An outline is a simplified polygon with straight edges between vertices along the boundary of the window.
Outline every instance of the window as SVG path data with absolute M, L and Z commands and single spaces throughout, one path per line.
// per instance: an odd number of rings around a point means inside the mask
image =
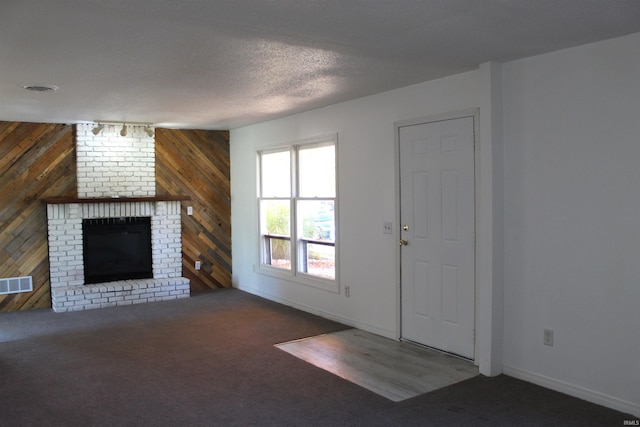
M 295 276 L 305 282 L 316 284 L 335 285 L 336 279 L 336 138 L 336 136 L 314 140 L 289 147 L 258 151 L 259 175 L 258 195 L 259 201 L 261 257 L 260 264 L 262 269 L 270 273 Z

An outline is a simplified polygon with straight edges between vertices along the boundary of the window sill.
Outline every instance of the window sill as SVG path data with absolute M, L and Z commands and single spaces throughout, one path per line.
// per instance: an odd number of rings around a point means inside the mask
M 295 276 L 291 271 L 282 269 L 264 264 L 260 264 L 260 266 L 256 272 L 264 275 L 281 279 L 293 283 L 312 287 L 335 293 L 340 293 L 339 282 L 337 278 L 334 280 L 327 279 L 303 273 L 299 273 Z

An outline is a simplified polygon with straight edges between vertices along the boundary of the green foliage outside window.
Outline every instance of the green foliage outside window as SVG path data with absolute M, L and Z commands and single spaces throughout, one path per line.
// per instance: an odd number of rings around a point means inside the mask
M 284 236 L 290 236 L 290 220 L 289 207 L 285 205 L 270 205 L 266 212 L 266 219 L 267 233 L 271 235 Z M 271 255 L 273 259 L 291 259 L 291 246 L 289 241 L 277 239 L 271 239 Z

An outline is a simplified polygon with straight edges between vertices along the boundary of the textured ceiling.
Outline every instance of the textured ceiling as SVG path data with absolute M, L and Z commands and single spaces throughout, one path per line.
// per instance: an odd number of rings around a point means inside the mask
M 229 129 L 477 68 L 481 62 L 510 60 L 640 31 L 640 0 L 215 0 L 2 0 L 0 7 L 0 120 L 72 123 L 86 121 L 150 122 L 164 127 Z M 22 84 L 57 85 L 58 92 L 34 93 L 21 89 Z

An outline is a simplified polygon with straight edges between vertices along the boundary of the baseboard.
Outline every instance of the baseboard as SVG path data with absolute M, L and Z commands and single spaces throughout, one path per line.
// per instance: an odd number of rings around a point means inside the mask
M 393 339 L 397 339 L 395 332 L 380 328 L 369 324 L 363 323 L 332 313 L 322 311 L 312 307 L 271 294 L 262 290 L 234 285 L 237 289 L 259 296 L 272 301 L 304 311 L 308 313 L 312 314 L 368 332 L 388 338 Z
M 508 366 L 503 366 L 503 374 L 529 382 L 575 397 L 632 415 L 640 418 L 640 405 L 610 396 L 591 390 L 549 377 Z

